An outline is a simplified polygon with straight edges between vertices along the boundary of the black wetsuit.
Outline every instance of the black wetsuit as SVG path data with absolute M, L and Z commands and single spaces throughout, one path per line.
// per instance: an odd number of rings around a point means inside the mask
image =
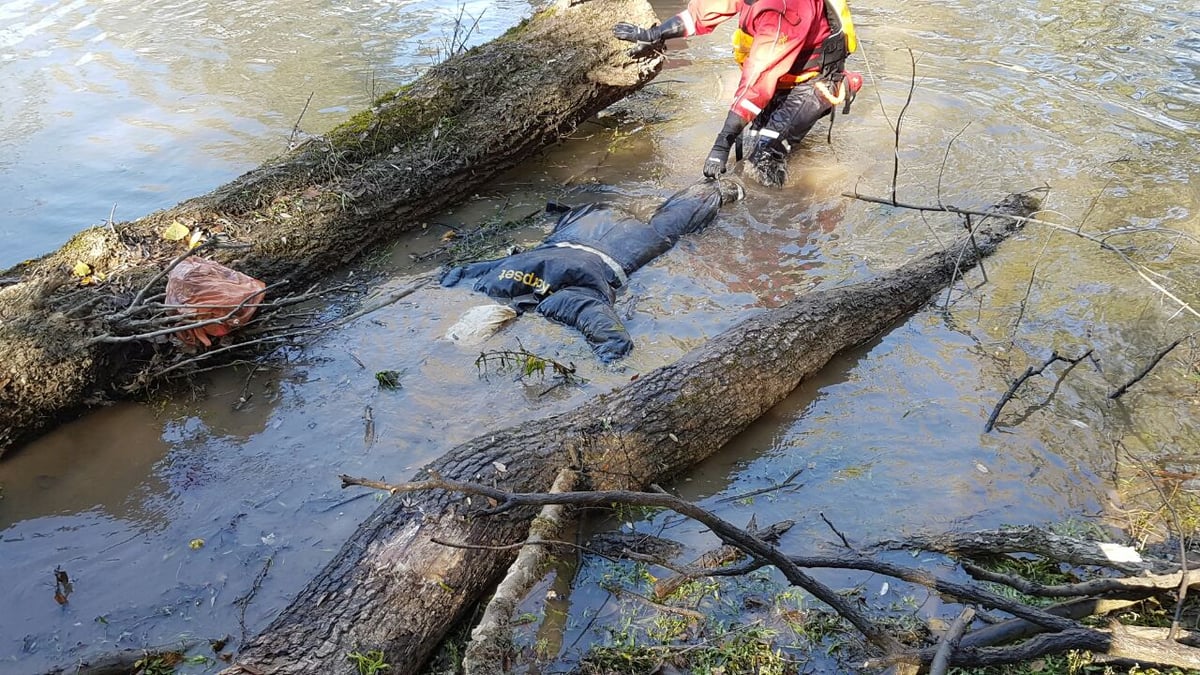
M 551 319 L 576 328 L 585 335 L 598 357 L 607 362 L 622 357 L 632 349 L 632 340 L 613 308 L 616 291 L 626 284 L 628 275 L 671 248 L 682 235 L 700 231 L 713 220 L 720 206 L 742 197 L 741 187 L 732 181 L 703 181 L 674 194 L 645 223 L 617 206 L 588 204 L 570 209 L 559 218 L 551 235 L 537 248 L 500 259 L 475 263 L 449 270 L 441 281 L 444 286 L 453 286 L 464 280 L 474 280 L 473 289 L 506 301 L 519 311 L 533 309 Z

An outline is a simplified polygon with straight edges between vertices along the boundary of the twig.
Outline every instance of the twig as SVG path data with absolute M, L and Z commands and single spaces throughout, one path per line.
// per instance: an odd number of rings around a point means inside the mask
M 996 405 L 988 419 L 984 430 L 986 434 L 992 430 L 1003 407 L 1014 396 L 1017 389 L 1027 380 L 1033 376 L 1040 374 L 1048 367 L 1059 360 L 1068 363 L 1073 366 L 1092 354 L 1093 349 L 1089 348 L 1085 353 L 1075 358 L 1063 357 L 1053 350 L 1050 356 L 1038 367 L 1029 366 L 1024 373 L 1015 380 Z
M 269 555 L 266 559 L 263 566 L 256 576 L 249 591 L 244 595 L 236 599 L 233 603 L 239 607 L 239 624 L 241 632 L 241 644 L 245 644 L 246 640 L 246 636 L 245 613 L 248 606 L 259 590 L 265 578 L 271 567 L 273 560 L 273 555 Z
M 625 588 L 618 588 L 608 589 L 617 596 L 626 595 L 636 598 L 651 608 L 660 612 L 674 614 L 688 618 L 700 623 L 706 622 L 707 616 L 703 613 L 695 610 L 663 604 L 656 601 L 638 592 Z
M 954 143 L 974 121 L 968 121 L 951 139 L 948 143 L 945 150 L 941 166 L 939 170 L 936 193 L 938 205 L 943 205 L 941 193 L 942 182 L 949 153 Z
M 1040 250 L 1034 260 L 1029 279 L 1023 296 L 1019 304 L 1019 309 L 1017 317 L 1010 332 L 1010 346 L 1015 345 L 1016 334 L 1023 319 L 1026 311 L 1028 302 L 1036 277 L 1037 272 L 1049 243 L 1053 235 L 1053 231 L 1047 231 Z
M 741 500 L 780 490 L 790 485 L 794 479 L 798 477 L 804 471 L 803 467 L 794 471 L 783 481 L 768 487 L 753 490 L 726 497 L 716 500 L 716 503 L 727 503 Z M 799 484 L 798 488 L 803 486 Z
M 288 140 L 288 149 L 290 150 L 294 148 L 294 141 L 295 137 L 298 132 L 298 127 L 310 104 L 315 92 L 310 92 L 308 97 L 294 125 Z
M 1181 524 L 1178 512 L 1158 481 L 1141 459 L 1136 457 L 1119 441 L 1114 441 L 1125 453 L 1129 459 L 1136 463 L 1147 477 L 1159 495 L 1163 505 L 1170 515 L 1178 542 L 1178 553 L 1181 570 L 1181 579 L 1178 586 L 1175 610 L 1167 639 L 1173 642 L 1180 628 L 1180 621 L 1186 598 L 1189 585 L 1188 564 L 1185 540 L 1185 533 Z
M 979 580 L 1008 586 L 1024 594 L 1036 597 L 1061 598 L 1107 595 L 1119 595 L 1126 598 L 1143 599 L 1178 587 L 1200 583 L 1200 571 L 1189 571 L 1185 569 L 1179 572 L 1168 574 L 1148 574 L 1126 578 L 1103 577 L 1070 584 L 1042 584 L 1014 575 L 992 571 L 961 559 L 958 564 L 971 576 Z
M 1143 369 L 1138 374 L 1109 394 L 1108 399 L 1114 400 L 1119 398 L 1132 386 L 1141 380 L 1153 370 L 1158 364 L 1165 357 L 1187 338 L 1185 336 L 1174 341 L 1159 351 Z
M 898 115 L 894 132 L 894 152 L 893 173 L 891 185 L 891 190 L 892 204 L 895 206 L 897 198 L 897 188 L 899 164 L 899 146 L 901 134 L 901 129 L 903 117 L 908 108 L 911 103 L 915 89 L 916 83 L 916 58 L 910 47 L 908 51 L 910 58 L 912 70 L 910 81 L 910 86 L 905 104 Z
M 949 665 L 949 659 L 962 635 L 965 630 L 974 619 L 975 610 L 969 607 L 964 609 L 951 625 L 942 639 L 938 647 L 930 667 L 929 675 L 945 675 Z
M 845 548 L 853 550 L 853 548 L 849 543 L 847 539 L 833 524 L 824 514 L 823 512 L 819 512 L 819 516 L 825 523 L 841 540 Z
M 975 231 L 971 223 L 971 216 L 966 214 L 964 226 L 967 232 L 969 240 L 973 248 L 975 254 L 978 260 L 977 264 L 981 272 L 983 279 L 983 283 L 988 283 L 988 278 L 984 262 L 984 257 L 980 251 L 975 236 Z
M 304 327 L 296 330 L 275 334 L 206 351 L 198 355 L 152 373 L 150 378 L 156 378 L 226 352 L 272 342 L 282 341 L 323 332 L 345 325 L 366 315 L 390 305 L 411 294 L 425 285 L 433 278 L 433 273 L 417 277 L 415 281 L 407 287 L 384 296 L 371 305 L 349 315 L 320 325 Z
M 949 310 L 955 283 L 962 269 L 962 261 L 966 254 L 967 250 L 966 242 L 963 242 L 959 249 L 958 256 L 955 261 L 950 281 L 946 289 L 946 294 L 947 292 L 944 310 Z M 971 229 L 971 224 L 969 220 L 967 222 L 968 233 L 973 244 L 974 242 L 974 233 Z M 977 245 L 973 249 L 979 259 L 979 263 L 983 263 Z M 963 287 L 967 289 L 969 293 L 973 292 L 967 284 Z
M 521 601 L 537 581 L 546 557 L 546 548 L 538 545 L 543 539 L 555 538 L 569 517 L 564 505 L 547 504 L 543 506 L 538 515 L 531 523 L 526 541 L 527 546 L 523 546 L 494 593 L 478 623 L 472 631 L 471 639 L 466 648 L 463 663 L 466 675 L 475 675 L 504 671 L 503 663 L 507 661 L 512 642 L 511 622 Z M 550 489 L 551 494 L 563 493 L 574 489 L 579 474 L 569 469 L 559 471 Z
M 252 379 L 258 368 L 258 363 L 251 363 L 250 371 L 245 381 L 238 399 L 231 408 L 235 411 L 239 411 L 249 402 L 253 395 L 249 390 Z
M 259 298 L 265 295 L 266 291 L 290 283 L 285 279 L 270 285 L 259 291 L 253 292 L 222 316 L 187 324 L 179 325 L 147 333 L 125 336 L 115 336 L 108 334 L 93 337 L 88 340 L 86 344 L 105 343 L 121 343 L 146 340 L 161 336 L 173 334 L 224 322 L 243 310 L 252 299 Z
M 364 445 L 370 447 L 375 443 L 375 427 L 373 415 L 373 410 L 371 406 L 367 405 L 364 410 L 363 417 L 365 423 L 364 438 Z
M 158 273 L 137 292 L 132 300 L 123 316 L 129 316 L 127 315 L 139 306 L 148 291 L 159 281 L 167 275 L 184 260 L 214 245 L 216 241 L 214 237 L 210 237 L 197 246 L 189 249 L 175 258 L 162 270 Z

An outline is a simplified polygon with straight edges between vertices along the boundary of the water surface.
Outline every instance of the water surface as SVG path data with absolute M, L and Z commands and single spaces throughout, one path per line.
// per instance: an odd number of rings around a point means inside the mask
M 240 638 L 263 627 L 331 556 L 376 503 L 377 496 L 338 489 L 337 473 L 401 478 L 456 444 L 492 428 L 565 409 L 674 359 L 746 316 L 815 289 L 862 280 L 944 243 L 961 231 L 958 222 L 842 198 L 845 189 L 886 196 L 899 154 L 898 194 L 906 201 L 984 207 L 1010 191 L 1049 186 L 1045 217 L 1096 231 L 1120 226 L 1165 227 L 1200 236 L 1198 13 L 1167 4 L 1132 7 L 1026 0 L 1001 7 L 958 2 L 880 2 L 856 11 L 865 49 L 853 61 L 869 80 L 851 115 L 838 117 L 830 145 L 822 122 L 792 162 L 793 176 L 782 192 L 751 187 L 749 199 L 636 275 L 618 303 L 638 348 L 615 369 L 598 365 L 576 333 L 533 317 L 523 318 L 484 348 L 525 347 L 578 365 L 587 385 L 556 389 L 506 376 L 477 377 L 474 350 L 437 339 L 464 309 L 484 301 L 462 290 L 428 289 L 301 350 L 265 372 L 231 370 L 174 397 L 111 406 L 58 429 L 0 464 L 0 552 L 9 582 L 0 594 L 0 672 L 27 673 L 105 649 L 163 643 L 182 635 Z M 674 487 L 735 519 L 797 519 L 782 545 L 800 551 L 825 547 L 833 538 L 820 513 L 859 543 L 906 532 L 1080 519 L 1105 525 L 1119 519 L 1108 498 L 1116 478 L 1130 475 L 1114 458 L 1117 441 L 1147 457 L 1191 452 L 1197 438 L 1189 353 L 1181 349 L 1118 404 L 1104 398 L 1164 343 L 1195 329 L 1194 322 L 1109 254 L 1081 239 L 1032 226 L 987 262 L 987 285 L 959 285 L 928 308 L 834 363 Z M 433 59 L 457 12 L 427 3 L 185 3 L 8 2 L 0 11 L 0 195 L 0 268 L 52 248 L 80 227 L 108 217 L 130 218 L 212 188 L 283 149 L 310 93 L 314 96 L 299 128 L 314 132 L 330 127 L 389 84 L 409 79 Z M 724 31 L 682 44 L 640 108 L 657 110 L 659 123 L 590 124 L 439 220 L 458 225 L 535 212 L 545 200 L 615 199 L 645 210 L 695 178 L 737 82 Z M 1057 365 L 1007 406 L 996 432 L 983 434 L 983 422 L 1014 376 L 1057 351 L 1073 357 L 1091 347 L 1096 353 L 1052 391 Z M 1195 247 L 1142 237 L 1139 257 L 1185 293 L 1195 291 Z M 435 226 L 369 262 L 381 288 L 399 287 L 413 271 L 408 253 L 428 247 L 444 230 Z M 519 20 L 526 4 L 468 5 L 482 16 L 480 40 Z M 780 481 L 799 469 L 802 487 L 748 503 L 715 500 Z M 602 606 L 604 594 L 586 586 L 571 598 L 574 618 Z M 892 127 L 910 88 L 910 50 L 917 63 L 916 91 L 904 117 L 898 154 Z M 76 587 L 66 607 L 54 603 L 53 569 L 70 572 Z M 713 542 L 696 528 L 675 524 L 670 534 L 699 550 Z M 385 368 L 404 372 L 402 390 L 381 391 L 371 375 Z M 565 650 L 578 652 L 599 632 Z

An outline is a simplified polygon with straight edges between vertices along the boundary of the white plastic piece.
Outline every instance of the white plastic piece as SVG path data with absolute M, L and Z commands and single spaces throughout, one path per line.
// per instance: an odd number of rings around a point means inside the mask
M 510 307 L 498 303 L 473 307 L 462 314 L 458 321 L 447 330 L 445 337 L 450 340 L 468 345 L 479 344 L 497 332 L 503 325 L 517 316 L 516 311 Z

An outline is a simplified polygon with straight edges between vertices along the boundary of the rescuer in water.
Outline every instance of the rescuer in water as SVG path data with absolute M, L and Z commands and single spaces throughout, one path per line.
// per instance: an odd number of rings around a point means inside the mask
M 614 25 L 613 32 L 618 39 L 637 43 L 629 53 L 635 57 L 665 48 L 665 39 L 707 34 L 724 21 L 737 16 L 738 24 L 733 43 L 735 60 L 741 65 L 741 79 L 725 122 L 703 166 L 703 174 L 712 179 L 725 172 L 731 148 L 738 144 L 744 128 L 749 126 L 751 148 L 747 159 L 752 177 L 766 186 L 781 186 L 787 178 L 786 155 L 809 132 L 817 120 L 845 101 L 845 110 L 863 83 L 860 73 L 844 71 L 845 58 L 858 47 L 851 17 L 845 0 L 690 0 L 686 9 L 662 23 L 645 29 L 625 22 Z

